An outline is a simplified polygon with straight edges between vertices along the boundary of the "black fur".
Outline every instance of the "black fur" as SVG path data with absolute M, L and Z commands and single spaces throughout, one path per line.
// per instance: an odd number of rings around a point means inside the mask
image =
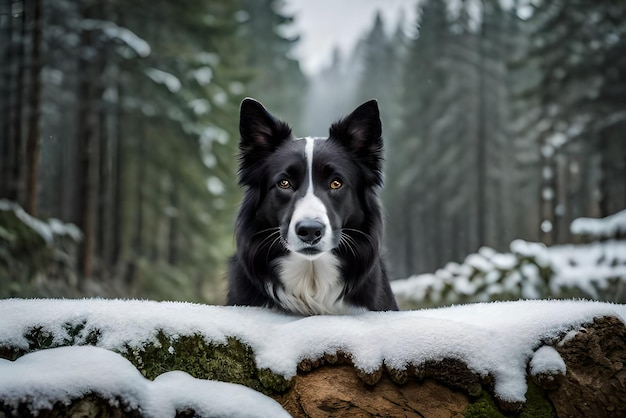
M 331 126 L 328 139 L 324 141 L 316 141 L 313 165 L 315 194 L 327 208 L 332 230 L 338 235 L 332 239 L 336 245 L 331 251 L 340 262 L 340 275 L 343 286 L 342 299 L 353 306 L 376 311 L 398 309 L 380 256 L 383 225 L 381 210 L 377 193 L 382 186 L 383 178 L 382 171 L 383 145 L 378 107 L 376 101 L 372 100 L 362 105 L 349 115 Z M 252 99 L 246 99 L 241 103 L 240 134 L 239 182 L 246 189 L 236 224 L 237 251 L 229 263 L 229 286 L 227 304 L 232 305 L 264 306 L 283 309 L 276 296 L 276 289 L 282 286 L 278 271 L 278 260 L 290 254 L 286 244 L 286 229 L 296 201 L 303 196 L 306 176 L 303 160 L 305 141 L 294 138 L 288 125 L 272 116 L 260 103 Z M 336 191 L 324 186 L 339 176 L 346 185 Z M 276 186 L 280 178 L 288 178 L 293 187 L 286 191 Z M 341 241 L 340 233 L 347 236 Z

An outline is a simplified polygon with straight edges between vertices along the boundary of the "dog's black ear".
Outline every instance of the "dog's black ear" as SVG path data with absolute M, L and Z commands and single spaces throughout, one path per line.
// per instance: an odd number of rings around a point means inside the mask
M 245 159 L 247 153 L 252 153 L 259 156 L 276 149 L 282 142 L 291 137 L 291 129 L 287 124 L 279 120 L 267 111 L 261 103 L 251 98 L 247 98 L 242 101 L 240 109 L 240 142 L 239 147 Z
M 259 174 L 256 169 L 262 161 L 285 141 L 292 138 L 290 127 L 285 123 L 279 120 L 267 111 L 261 103 L 251 98 L 247 98 L 242 101 L 240 109 L 239 176 L 239 183 L 248 185 L 252 184 L 262 178 Z
M 330 127 L 329 136 L 329 140 L 337 142 L 352 152 L 357 158 L 362 163 L 367 167 L 374 176 L 373 180 L 378 185 L 382 185 L 382 172 L 383 150 L 382 127 L 378 106 L 376 100 L 370 100 L 357 108 L 350 114 L 334 124 Z

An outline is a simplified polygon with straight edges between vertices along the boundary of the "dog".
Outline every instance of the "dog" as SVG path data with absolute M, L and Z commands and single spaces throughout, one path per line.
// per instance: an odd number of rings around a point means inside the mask
M 258 101 L 248 98 L 242 101 L 240 109 L 239 183 L 245 190 L 235 226 L 236 252 L 229 262 L 228 305 L 263 306 L 298 315 L 345 314 L 372 311 L 398 310 L 380 254 L 383 229 L 382 211 L 377 194 L 383 183 L 383 150 L 382 129 L 377 101 L 373 100 L 366 102 L 330 127 L 328 138 L 295 138 L 288 124 L 276 118 Z

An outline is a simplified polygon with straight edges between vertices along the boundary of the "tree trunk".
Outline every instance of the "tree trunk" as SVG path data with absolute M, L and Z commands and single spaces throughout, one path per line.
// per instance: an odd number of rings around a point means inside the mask
M 138 142 L 137 157 L 137 180 L 135 196 L 136 194 L 136 218 L 134 242 L 134 257 L 139 258 L 144 255 L 143 240 L 144 208 L 145 167 L 145 144 L 146 128 L 144 123 L 140 122 L 141 125 L 138 130 L 138 134 L 137 138 Z
M 79 66 L 78 117 L 78 164 L 77 177 L 80 183 L 78 195 L 78 224 L 83 232 L 83 242 L 81 256 L 81 272 L 84 279 L 92 278 L 94 265 L 94 253 L 96 242 L 96 231 L 98 184 L 99 149 L 97 141 L 97 112 L 96 105 L 97 101 L 96 86 L 100 75 L 96 70 L 95 58 L 89 55 L 87 51 L 94 46 L 93 30 L 82 30 L 81 37 Z M 83 8 L 83 18 L 88 19 L 98 18 L 92 4 L 86 4 Z
M 0 197 L 11 199 L 12 167 L 14 163 L 11 137 L 12 107 L 12 95 L 13 83 L 12 76 L 13 60 L 12 35 L 11 0 L 2 0 L 0 3 L 0 14 L 8 17 L 0 27 L 0 58 L 4 64 L 0 69 Z
M 26 141 L 27 180 L 26 195 L 26 209 L 32 216 L 36 216 L 37 208 L 37 184 L 39 168 L 40 152 L 41 120 L 41 101 L 42 89 L 41 76 L 43 64 L 42 50 L 43 38 L 43 7 L 42 0 L 34 0 L 33 4 L 32 35 L 32 44 L 30 78 L 30 87 L 28 101 L 29 112 L 27 125 L 28 133 Z
M 487 150 L 486 113 L 486 104 L 487 96 L 485 92 L 486 85 L 485 80 L 487 67 L 486 66 L 485 39 L 487 35 L 486 30 L 486 25 L 483 21 L 478 40 L 479 58 L 478 69 L 478 104 L 476 144 L 476 158 L 477 180 L 476 200 L 477 206 L 476 231 L 477 229 L 477 246 L 485 245 L 486 241 L 485 227 L 487 214 L 486 197 L 487 175 L 486 154 Z M 470 251 L 474 251 L 479 248 L 469 248 Z
M 170 207 L 172 208 L 171 213 L 168 213 L 169 217 L 168 258 L 169 265 L 176 265 L 178 262 L 178 244 L 179 222 L 179 216 L 180 214 L 178 210 L 179 200 L 179 195 L 178 186 L 175 178 L 171 177 L 170 180 Z
M 8 198 L 23 205 L 23 192 L 24 188 L 23 179 L 23 169 L 25 161 L 23 134 L 23 113 L 24 107 L 23 100 L 24 88 L 25 56 L 26 52 L 25 48 L 26 26 L 25 12 L 23 9 L 19 20 L 20 24 L 15 33 L 19 33 L 17 41 L 18 46 L 14 49 L 18 52 L 14 57 L 14 64 L 15 74 L 14 87 L 9 97 L 14 97 L 9 102 L 10 116 L 9 127 L 9 138 L 11 150 L 10 179 Z
M 112 161 L 113 190 L 112 203 L 112 218 L 111 222 L 112 236 L 112 250 L 111 259 L 112 265 L 117 266 L 120 262 L 122 251 L 122 244 L 123 224 L 122 220 L 123 204 L 123 191 L 121 179 L 125 177 L 125 156 L 124 149 L 121 138 L 122 134 L 123 113 L 119 101 L 115 104 L 116 120 L 115 131 L 113 135 L 115 157 Z M 117 89 L 118 98 L 122 95 L 120 84 L 118 82 Z
M 99 196 L 96 197 L 97 201 L 97 219 L 98 223 L 97 246 L 96 253 L 99 254 L 100 268 L 100 273 L 108 272 L 110 266 L 111 252 L 111 190 L 111 162 L 114 157 L 112 154 L 111 137 L 108 127 L 109 123 L 109 116 L 106 108 L 102 108 L 99 112 L 99 150 L 100 158 L 99 165 L 98 182 Z

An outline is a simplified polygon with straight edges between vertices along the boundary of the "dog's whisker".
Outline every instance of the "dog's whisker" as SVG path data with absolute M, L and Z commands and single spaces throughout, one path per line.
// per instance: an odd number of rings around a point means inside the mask
M 276 231 L 264 238 L 259 244 L 259 248 L 263 248 L 265 245 L 271 241 L 273 241 L 276 239 L 275 236 L 280 234 L 280 232 L 281 231 L 277 230 Z
M 255 232 L 252 236 L 252 237 L 256 237 L 254 236 L 265 233 L 271 231 L 275 231 L 274 234 L 276 231 L 280 231 L 280 227 L 273 227 L 269 228 Z M 272 233 L 271 235 L 273 235 Z
M 342 233 L 343 235 L 344 231 L 351 232 L 355 232 L 360 234 L 365 237 L 368 241 L 373 242 L 375 242 L 374 238 L 371 235 L 359 230 L 351 228 L 342 228 Z M 354 239 L 354 237 L 352 237 L 350 238 Z
M 346 234 L 345 235 L 342 231 L 340 238 L 339 244 L 342 245 L 348 250 L 356 257 L 357 256 L 356 251 L 355 244 L 356 244 L 353 238 Z
M 277 236 L 272 242 L 268 249 L 268 253 L 271 253 L 272 249 L 277 243 L 281 243 L 282 242 L 282 238 L 279 236 Z
M 277 242 L 280 242 L 284 240 L 282 238 L 279 233 L 279 235 L 273 239 L 270 245 L 266 254 L 266 263 L 270 264 L 268 263 L 270 262 L 269 258 L 272 251 L 272 249 Z

